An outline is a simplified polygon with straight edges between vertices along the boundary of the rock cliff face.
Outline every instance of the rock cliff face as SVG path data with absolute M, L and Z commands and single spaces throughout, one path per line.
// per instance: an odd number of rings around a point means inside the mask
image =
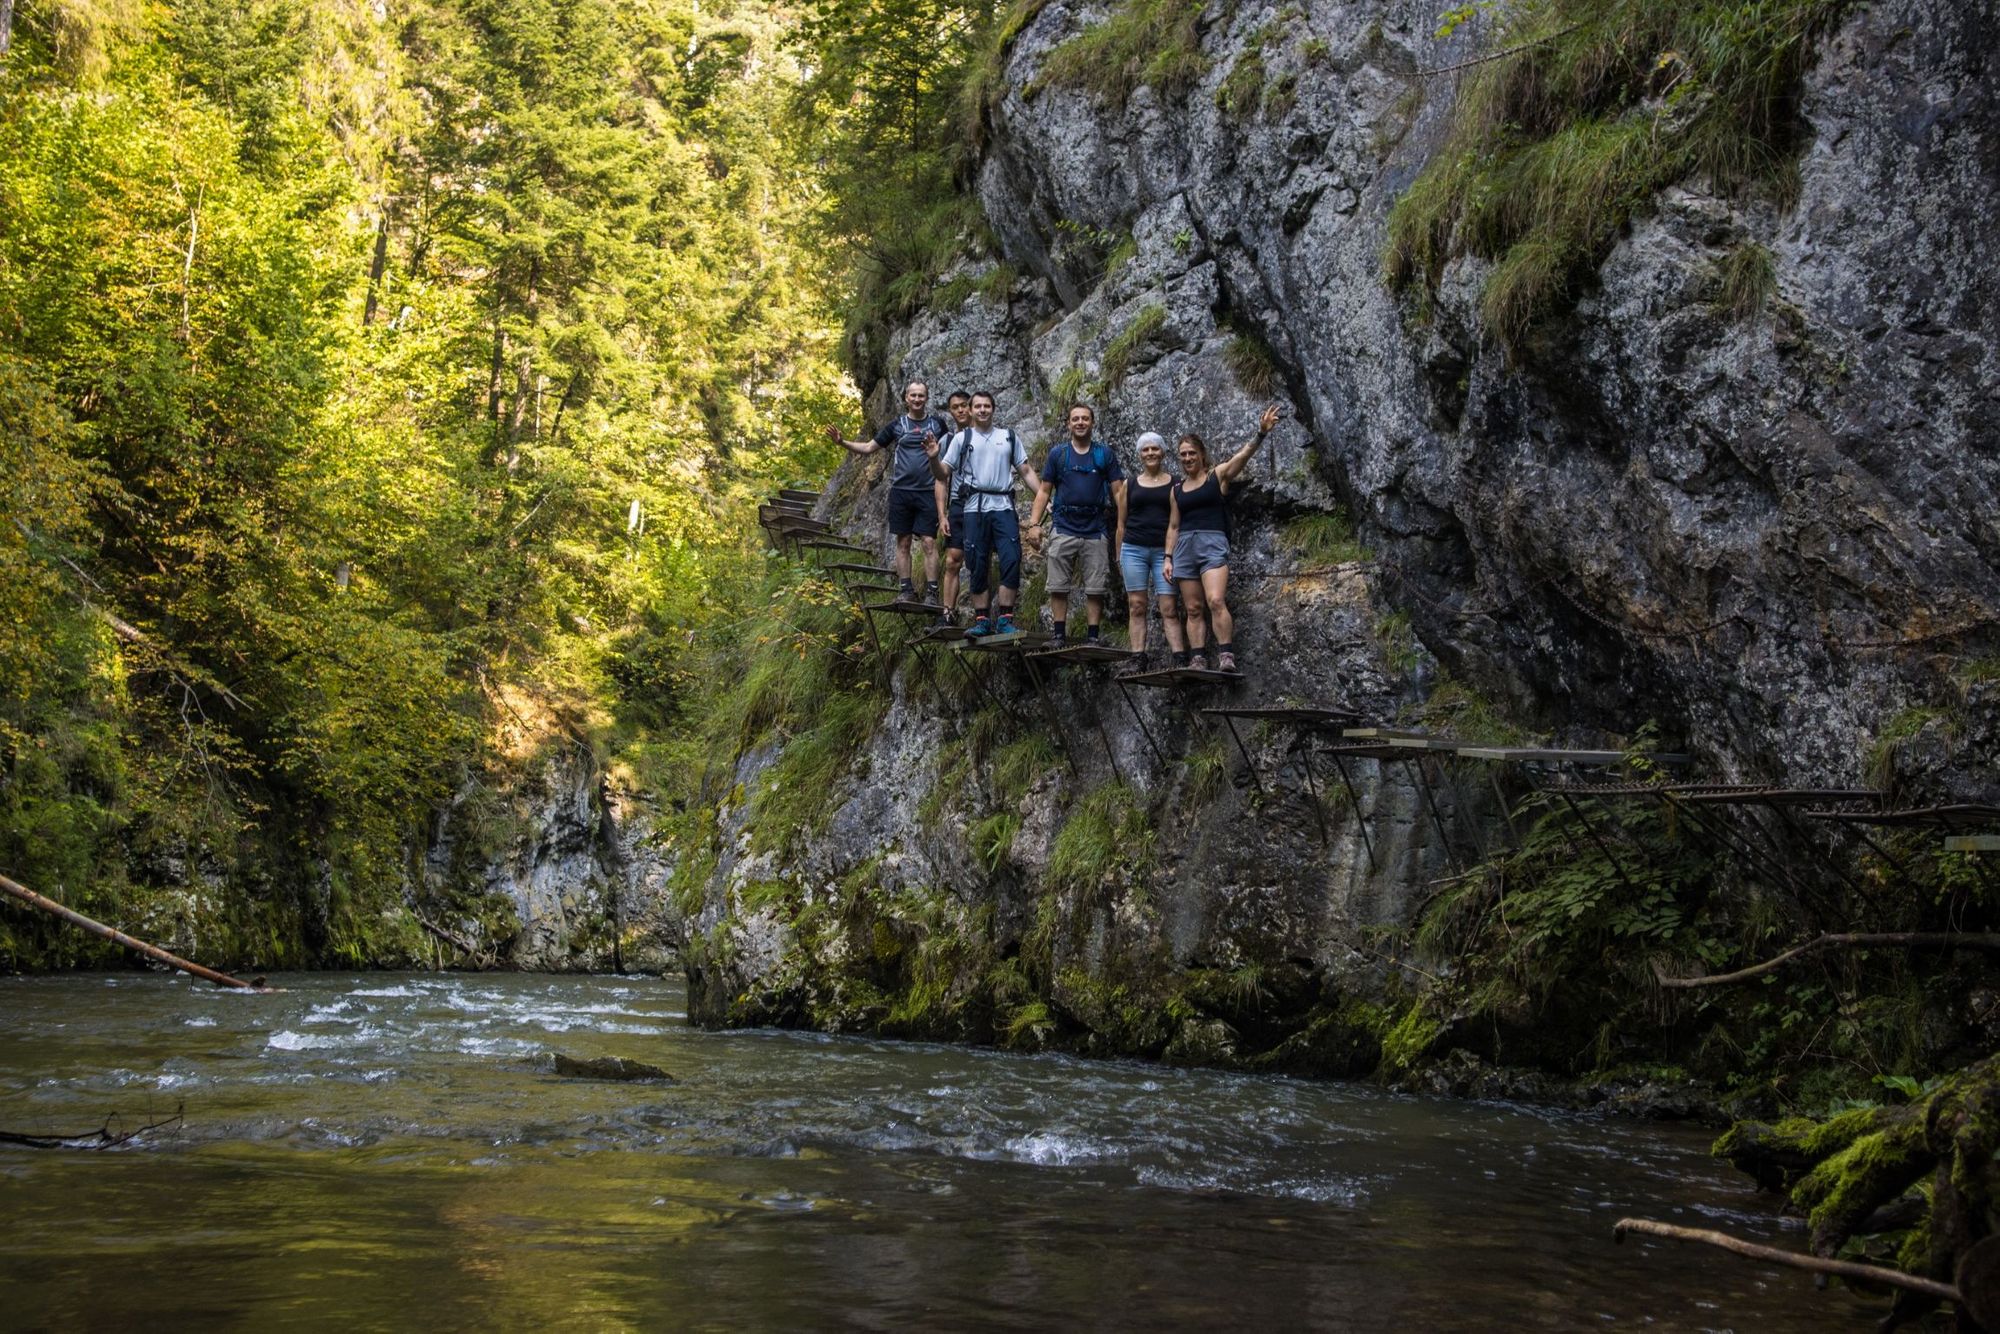
M 667 889 L 668 867 L 650 838 L 653 815 L 643 802 L 611 779 L 589 747 L 566 739 L 513 765 L 509 776 L 481 775 L 468 782 L 453 805 L 442 813 L 425 855 L 422 882 L 409 892 L 417 911 L 470 951 L 442 950 L 441 962 L 547 971 L 657 970 L 673 962 L 682 932 L 678 913 Z
M 1884 733 L 1914 731 L 1900 778 L 1910 796 L 1994 797 L 1992 686 L 1969 683 L 1964 664 L 1994 653 L 2000 586 L 2000 282 L 1990 261 L 2000 243 L 2000 22 L 1989 5 L 1897 0 L 1857 7 L 1825 44 L 1806 87 L 1801 195 L 1782 213 L 1681 186 L 1667 192 L 1617 241 L 1589 291 L 1511 358 L 1479 323 L 1480 261 L 1454 261 L 1425 320 L 1381 280 L 1387 211 L 1438 147 L 1454 81 L 1423 74 L 1471 53 L 1433 38 L 1442 5 L 1374 2 L 1226 6 L 1201 36 L 1209 73 L 1183 100 L 1139 88 L 1122 109 L 1039 79 L 1050 53 L 1104 12 L 1056 0 L 1012 44 L 976 187 L 1013 278 L 1000 294 L 917 317 L 864 372 L 879 416 L 905 377 L 996 392 L 999 419 L 1043 445 L 1062 397 L 1083 390 L 1128 466 L 1140 430 L 1240 441 L 1267 399 L 1290 411 L 1250 471 L 1232 567 L 1247 685 L 1227 702 L 1327 704 L 1461 734 L 1511 724 L 1563 743 L 1615 743 L 1651 721 L 1710 778 L 1828 787 L 1855 784 Z M 819 837 L 796 856 L 771 852 L 742 801 L 719 812 L 719 865 L 689 939 L 692 1002 L 699 1017 L 1066 1039 L 1090 1047 L 1338 1072 L 1395 1063 L 1414 1036 L 1383 1031 L 1383 1004 L 1438 965 L 1388 960 L 1380 943 L 1499 831 L 1495 790 L 1374 759 L 1349 761 L 1354 790 L 1284 729 L 1244 726 L 1241 744 L 1163 691 L 1117 692 L 1079 671 L 1046 692 L 997 667 L 979 681 L 901 656 L 890 704 Z M 1718 261 L 1748 241 L 1774 256 L 1775 296 L 1748 318 L 1722 312 L 1709 298 Z M 826 510 L 868 542 L 882 532 L 880 464 L 844 468 Z M 1226 111 L 1215 94 L 1252 50 L 1281 96 Z M 1327 551 L 1310 520 L 1344 507 L 1368 552 Z M 1067 739 L 1035 763 L 1023 739 L 1037 732 Z M 737 774 L 748 793 L 771 756 L 759 752 Z

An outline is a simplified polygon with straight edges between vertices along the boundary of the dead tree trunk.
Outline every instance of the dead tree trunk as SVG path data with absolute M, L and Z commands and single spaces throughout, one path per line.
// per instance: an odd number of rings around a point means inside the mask
M 4 876 L 0 876 L 0 892 L 28 905 L 164 964 L 224 987 L 262 992 L 272 990 L 187 961 L 169 952 L 98 922 L 31 890 Z

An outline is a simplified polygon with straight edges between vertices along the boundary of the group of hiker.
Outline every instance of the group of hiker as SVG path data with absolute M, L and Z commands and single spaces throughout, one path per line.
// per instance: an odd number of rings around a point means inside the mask
M 987 391 L 951 393 L 943 415 L 931 412 L 928 384 L 919 380 L 905 386 L 902 414 L 865 440 L 849 440 L 829 426 L 828 436 L 856 455 L 890 450 L 888 514 L 901 600 L 940 606 L 939 623 L 954 626 L 961 577 L 968 583 L 973 614 L 967 638 L 1014 634 L 1024 548 L 1044 556 L 1053 635 L 1049 648 L 1098 643 L 1114 558 L 1128 601 L 1130 658 L 1121 670 L 1140 671 L 1149 667 L 1148 611 L 1158 611 L 1173 665 L 1207 669 L 1212 642 L 1216 670 L 1238 671 L 1228 602 L 1230 491 L 1280 417 L 1276 406 L 1264 409 L 1253 436 L 1225 460 L 1212 464 L 1202 436 L 1186 432 L 1174 444 L 1180 476 L 1168 472 L 1165 437 L 1149 430 L 1137 439 L 1138 470 L 1128 478 L 1114 450 L 1096 438 L 1096 414 L 1089 404 L 1073 403 L 1066 411 L 1064 438 L 1052 444 L 1038 472 L 1015 430 L 994 424 L 995 398 Z M 1082 594 L 1086 628 L 1080 640 L 1070 635 L 1071 598 Z M 1016 510 L 1017 483 L 1033 492 L 1031 512 L 1024 531 Z M 915 546 L 921 540 L 925 583 L 920 597 L 915 583 Z M 936 537 L 945 537 L 941 587 Z

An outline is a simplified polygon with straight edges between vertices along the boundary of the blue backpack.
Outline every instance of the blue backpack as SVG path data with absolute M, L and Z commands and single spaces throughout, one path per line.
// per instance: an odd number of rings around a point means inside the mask
M 1054 504 L 1051 508 L 1065 513 L 1081 527 L 1106 519 L 1112 509 L 1111 485 L 1106 476 L 1112 460 L 1109 448 L 1100 442 L 1093 441 L 1090 453 L 1090 463 L 1087 467 L 1080 462 L 1069 442 L 1065 440 L 1052 447 L 1056 458 L 1057 486 L 1066 475 L 1091 475 L 1097 477 L 1100 498 L 1096 505 Z

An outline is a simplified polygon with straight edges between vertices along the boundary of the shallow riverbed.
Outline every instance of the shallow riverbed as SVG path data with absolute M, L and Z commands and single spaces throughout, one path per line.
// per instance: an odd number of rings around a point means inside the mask
M 501 975 L 318 974 L 275 978 L 286 994 L 256 998 L 146 975 L 0 979 L 0 1129 L 87 1130 L 115 1111 L 128 1127 L 185 1109 L 183 1126 L 104 1153 L 0 1148 L 0 1281 L 7 1327 L 526 1326 L 676 1328 L 1267 1325 L 1400 1329 L 1637 1326 L 1670 1329 L 1866 1329 L 1873 1306 L 1791 1274 L 1672 1244 L 1610 1242 L 1611 1221 L 1632 1213 L 1802 1246 L 1802 1237 L 1706 1152 L 1706 1134 L 1387 1094 L 1370 1087 L 775 1032 L 709 1034 L 684 1027 L 678 980 Z M 668 1067 L 673 1086 L 561 1080 L 551 1072 L 551 1053 L 622 1055 Z

